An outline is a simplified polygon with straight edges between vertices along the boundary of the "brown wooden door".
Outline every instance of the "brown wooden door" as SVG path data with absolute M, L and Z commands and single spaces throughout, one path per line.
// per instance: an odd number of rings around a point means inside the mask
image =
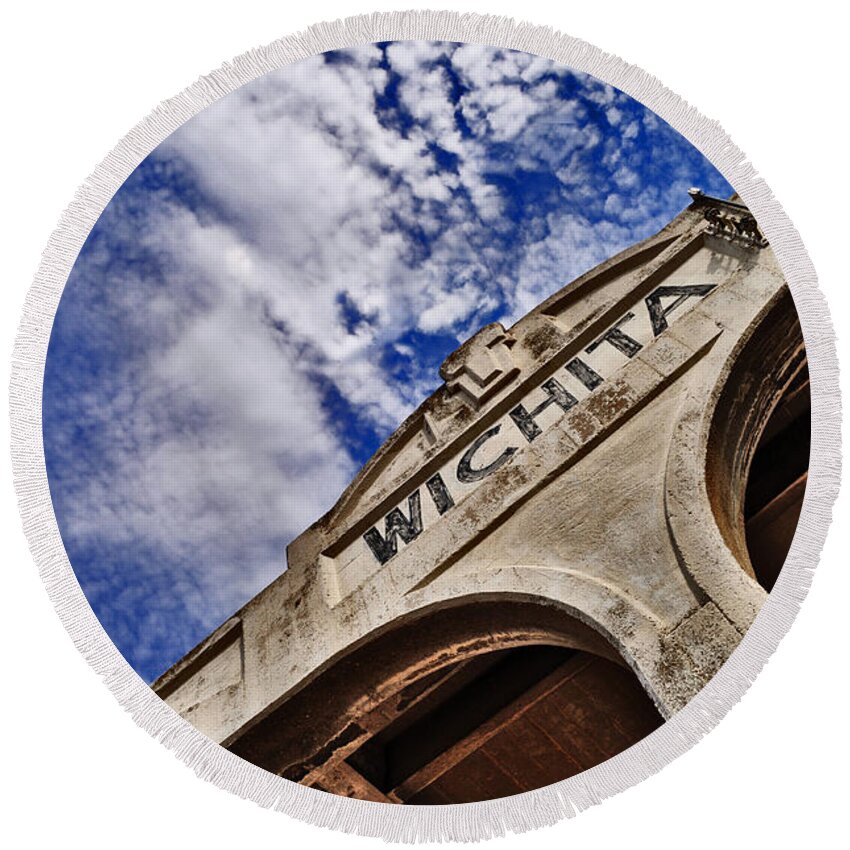
M 410 716 L 398 719 L 347 760 L 347 764 L 388 801 L 415 804 L 441 804 L 487 800 L 532 790 L 574 775 L 620 753 L 658 727 L 663 720 L 632 672 L 619 664 L 585 652 L 552 647 L 535 646 L 494 653 L 453 669 Z

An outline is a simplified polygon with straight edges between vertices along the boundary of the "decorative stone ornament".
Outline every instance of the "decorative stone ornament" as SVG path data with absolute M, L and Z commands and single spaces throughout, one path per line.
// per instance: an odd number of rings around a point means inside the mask
M 720 236 L 729 240 L 748 247 L 761 248 L 767 247 L 768 243 L 759 231 L 757 222 L 744 205 L 738 204 L 711 205 L 711 199 L 706 197 L 700 189 L 691 189 L 689 193 L 695 202 L 707 204 L 704 211 L 705 218 L 709 223 L 709 230 L 712 235 Z
M 512 364 L 510 350 L 515 341 L 505 331 L 501 324 L 495 323 L 485 327 L 445 360 L 440 369 L 440 375 L 446 383 L 450 393 L 459 392 L 463 393 L 473 408 L 477 408 L 519 372 Z
M 721 131 L 646 74 L 581 42 L 541 28 L 473 15 L 413 11 L 357 18 L 316 27 L 238 58 L 163 105 L 124 139 L 83 188 L 49 243 L 25 308 L 12 376 L 12 450 L 23 525 L 52 598 L 72 638 L 133 717 L 210 782 L 311 823 L 397 840 L 472 840 L 553 823 L 641 780 L 694 744 L 741 696 L 789 626 L 806 591 L 829 523 L 840 461 L 837 370 L 830 320 L 799 237 L 771 193 Z

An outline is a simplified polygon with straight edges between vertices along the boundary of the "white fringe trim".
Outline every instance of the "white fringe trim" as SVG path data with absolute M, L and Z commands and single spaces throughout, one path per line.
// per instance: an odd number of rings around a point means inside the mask
M 238 57 L 165 102 L 124 137 L 79 190 L 49 242 L 26 302 L 15 346 L 11 383 L 12 456 L 16 487 L 25 534 L 52 601 L 73 642 L 136 722 L 188 764 L 200 777 L 238 795 L 313 824 L 394 841 L 476 840 L 539 827 L 573 815 L 647 778 L 695 744 L 740 699 L 788 629 L 808 591 L 829 524 L 840 476 L 840 397 L 833 327 L 810 260 L 797 232 L 768 187 L 723 130 L 645 72 L 586 43 L 550 29 L 499 17 L 431 11 L 368 14 L 315 26 Z M 50 498 L 42 444 L 42 384 L 49 336 L 63 287 L 86 237 L 116 190 L 147 155 L 186 120 L 234 89 L 272 70 L 319 53 L 360 44 L 393 40 L 449 40 L 512 48 L 543 56 L 601 79 L 641 101 L 695 145 L 733 185 L 758 220 L 779 261 L 791 289 L 803 327 L 811 377 L 813 432 L 809 479 L 799 526 L 785 567 L 756 620 L 726 664 L 695 698 L 655 732 L 627 751 L 584 773 L 536 791 L 494 801 L 448 806 L 395 806 L 349 799 L 309 789 L 259 769 L 212 742 L 160 700 L 119 654 L 85 599 L 63 547 Z

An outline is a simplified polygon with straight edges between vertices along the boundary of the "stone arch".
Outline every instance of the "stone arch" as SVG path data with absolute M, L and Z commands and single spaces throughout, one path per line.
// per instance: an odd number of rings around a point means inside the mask
M 518 594 L 480 594 L 429 605 L 383 626 L 333 659 L 306 684 L 275 707 L 228 747 L 239 755 L 286 778 L 344 795 L 395 802 L 424 803 L 464 802 L 526 791 L 571 776 L 618 753 L 654 730 L 664 720 L 629 666 L 609 639 L 552 601 Z M 520 757 L 509 764 L 498 764 L 498 753 L 508 747 Z M 562 718 L 546 729 L 546 714 Z M 523 739 L 526 753 L 509 743 Z
M 789 291 L 783 286 L 739 337 L 708 397 L 691 392 L 683 404 L 668 456 L 665 492 L 665 505 L 668 527 L 683 570 L 706 597 L 713 601 L 742 634 L 750 626 L 764 599 L 766 581 L 759 582 L 747 542 L 746 509 L 748 483 L 753 461 L 772 416 L 804 381 L 808 398 L 804 344 L 797 314 Z
M 723 537 L 744 571 L 769 592 L 774 583 L 789 548 L 802 502 L 808 467 L 810 416 L 807 358 L 799 320 L 789 291 L 785 289 L 741 346 L 732 363 L 717 402 L 708 437 L 706 485 L 716 520 Z

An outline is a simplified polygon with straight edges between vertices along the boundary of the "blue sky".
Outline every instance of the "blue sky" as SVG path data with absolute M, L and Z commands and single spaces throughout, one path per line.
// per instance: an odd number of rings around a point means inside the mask
M 43 413 L 47 469 L 59 528 L 80 584 L 110 637 L 135 669 L 150 682 L 285 569 L 285 544 L 330 508 L 363 462 L 438 383 L 438 365 L 457 345 L 489 321 L 509 324 L 588 268 L 661 227 L 688 204 L 691 185 L 723 197 L 733 190 L 700 153 L 641 104 L 597 80 L 528 54 L 470 45 L 407 42 L 341 51 L 299 62 L 246 85 L 185 124 L 141 164 L 108 205 L 76 261 L 55 319 L 46 366 Z

